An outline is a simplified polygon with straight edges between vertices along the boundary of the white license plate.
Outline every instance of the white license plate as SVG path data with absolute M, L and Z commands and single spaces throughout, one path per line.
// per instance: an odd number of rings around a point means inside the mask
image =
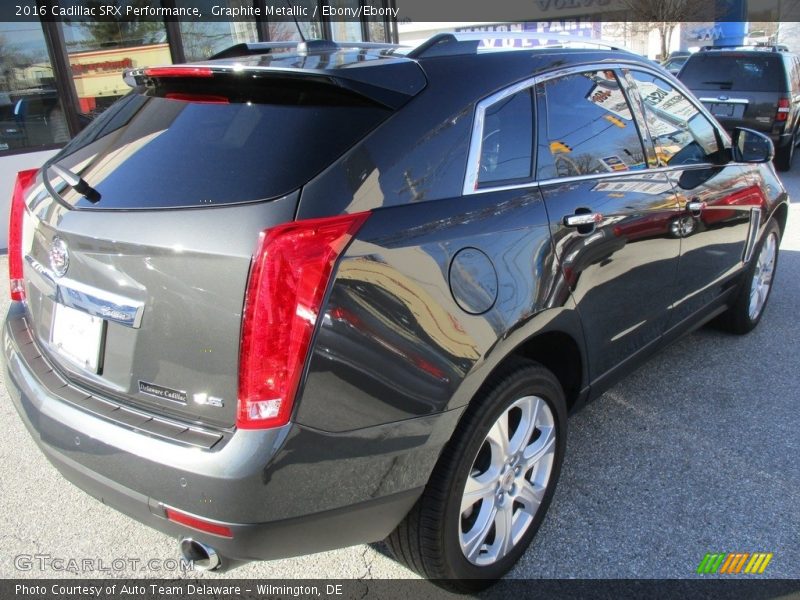
M 714 104 L 711 111 L 715 116 L 719 116 L 728 117 L 733 116 L 734 110 L 734 105 L 730 104 Z
M 104 320 L 56 302 L 51 333 L 51 343 L 57 352 L 78 366 L 94 373 L 98 371 L 104 324 Z

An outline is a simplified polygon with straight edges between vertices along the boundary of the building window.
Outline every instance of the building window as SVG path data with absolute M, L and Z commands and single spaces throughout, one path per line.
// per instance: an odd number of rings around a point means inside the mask
M 258 42 L 258 34 L 255 20 L 242 20 L 233 21 L 180 21 L 181 37 L 186 60 L 191 61 L 204 60 L 217 53 L 236 44 Z M 200 3 L 195 0 L 178 0 L 176 6 L 199 7 L 203 14 L 211 14 L 212 5 L 221 6 L 227 8 L 243 8 L 252 5 L 252 0 L 208 0 Z
M 360 21 L 346 20 L 338 20 L 334 18 L 330 23 L 332 38 L 335 41 L 340 41 L 359 42 L 364 41 L 362 27 Z M 331 7 L 337 10 L 346 10 L 355 13 L 359 10 L 360 0 L 336 0 L 330 3 Z
M 91 118 L 100 113 L 129 91 L 122 76 L 125 69 L 171 63 L 171 56 L 163 22 L 119 20 L 100 20 L 65 22 L 61 24 L 78 99 L 80 112 Z M 92 0 L 82 0 L 83 4 L 89 5 Z
M 300 31 L 306 40 L 313 39 L 321 39 L 325 38 L 324 32 L 320 19 L 320 12 L 316 0 L 295 0 L 290 4 L 297 8 L 304 8 L 308 18 L 298 17 L 296 24 L 293 20 L 277 21 L 269 21 L 268 25 L 269 41 L 275 42 L 288 41 L 301 41 Z M 317 8 L 315 20 L 310 19 L 315 13 L 315 8 Z
M 48 54 L 41 24 L 34 22 L 2 22 L 0 26 L 0 152 L 34 150 L 66 142 L 69 138 L 65 114 L 55 83 L 52 64 Z
M 387 21 L 379 17 L 367 21 L 367 30 L 370 43 L 371 42 L 386 42 L 390 41 L 387 29 Z M 384 0 L 364 0 L 364 5 L 380 9 L 386 8 L 387 4 Z

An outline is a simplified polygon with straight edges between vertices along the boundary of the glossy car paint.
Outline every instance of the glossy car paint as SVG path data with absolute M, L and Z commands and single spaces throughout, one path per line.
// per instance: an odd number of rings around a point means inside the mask
M 218 549 L 226 559 L 275 558 L 383 538 L 397 525 L 418 497 L 463 410 L 496 367 L 515 354 L 537 358 L 561 379 L 570 407 L 576 409 L 668 339 L 703 323 L 723 308 L 739 278 L 753 210 L 760 211 L 760 230 L 770 218 L 786 218 L 786 194 L 769 166 L 732 164 L 678 169 L 654 164 L 644 173 L 665 186 L 657 196 L 633 193 L 621 198 L 602 192 L 602 182 L 637 182 L 638 173 L 589 176 L 572 181 L 545 181 L 463 195 L 476 102 L 512 84 L 567 67 L 646 67 L 646 62 L 624 52 L 552 50 L 396 60 L 424 72 L 425 81 L 400 109 L 295 194 L 267 202 L 220 208 L 131 212 L 67 210 L 41 190 L 31 193 L 31 256 L 41 263 L 56 233 L 76 250 L 73 278 L 146 303 L 141 330 L 108 324 L 110 334 L 123 341 L 100 377 L 72 372 L 42 344 L 51 303 L 28 265 L 29 303 L 12 307 L 4 331 L 7 382 L 18 411 L 47 456 L 72 481 L 134 517 L 173 535 L 189 534 Z M 342 257 L 324 302 L 291 425 L 268 431 L 238 430 L 232 427 L 241 311 L 249 263 L 259 231 L 277 222 L 365 211 L 373 212 Z M 132 381 L 155 372 L 156 382 L 185 381 L 226 398 L 224 410 L 202 406 L 180 407 L 130 394 Z M 165 505 L 231 526 L 235 537 L 229 541 L 167 522 Z M 561 219 L 583 205 L 604 215 L 591 233 L 566 228 Z M 464 275 L 458 258 L 466 248 L 479 252 L 491 262 Z M 145 343 L 150 331 L 166 328 L 171 332 L 167 348 Z M 316 63 L 318 70 L 343 66 L 343 56 L 335 52 Z M 699 196 L 706 203 L 697 218 L 687 212 L 686 201 Z M 687 217 L 695 226 L 676 237 L 672 223 Z M 645 139 L 647 157 L 656 154 Z

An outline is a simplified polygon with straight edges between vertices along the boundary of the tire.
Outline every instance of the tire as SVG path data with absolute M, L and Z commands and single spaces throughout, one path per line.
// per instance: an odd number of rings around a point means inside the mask
M 749 264 L 746 269 L 734 301 L 730 308 L 714 322 L 719 328 L 734 334 L 744 334 L 749 332 L 757 326 L 763 315 L 773 284 L 778 262 L 778 249 L 781 237 L 781 233 L 777 223 L 771 220 L 767 225 L 761 239 L 756 246 Z
M 775 154 L 774 163 L 778 171 L 785 172 L 791 170 L 794 152 L 797 142 L 797 133 L 796 131 L 791 141 L 783 147 L 777 149 Z
M 563 390 L 553 374 L 537 363 L 520 360 L 502 373 L 492 377 L 468 408 L 443 452 L 419 501 L 386 541 L 399 562 L 446 589 L 462 592 L 482 590 L 501 577 L 514 565 L 529 545 L 542 521 L 553 496 L 563 460 L 566 442 L 566 405 Z M 477 489 L 471 502 L 463 497 L 468 476 Z M 513 515 L 511 536 L 498 535 L 499 526 L 503 531 Z M 503 439 L 516 454 L 511 463 L 504 461 L 512 452 L 502 450 Z M 508 435 L 503 438 L 501 424 L 506 423 Z

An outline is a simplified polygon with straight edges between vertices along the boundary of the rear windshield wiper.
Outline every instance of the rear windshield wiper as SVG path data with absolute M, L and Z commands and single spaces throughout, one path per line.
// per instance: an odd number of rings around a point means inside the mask
M 85 180 L 75 173 L 67 169 L 56 164 L 51 164 L 50 168 L 72 188 L 92 203 L 96 203 L 100 201 L 101 197 L 100 193 L 88 184 Z
M 733 83 L 732 81 L 704 81 L 703 84 L 707 84 L 718 85 L 721 87 L 728 87 L 728 88 L 732 87 Z

